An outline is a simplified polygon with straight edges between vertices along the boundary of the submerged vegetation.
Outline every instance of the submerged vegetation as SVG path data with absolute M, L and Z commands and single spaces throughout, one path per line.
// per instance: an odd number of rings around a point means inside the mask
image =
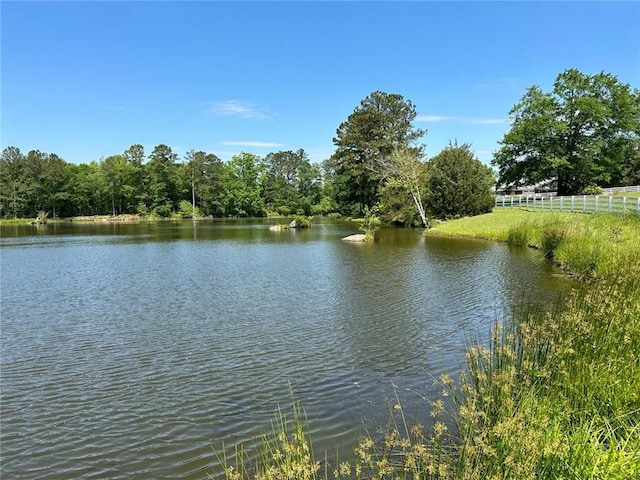
M 317 479 L 321 478 L 368 479 L 628 479 L 640 476 L 640 342 L 640 221 L 636 218 L 571 214 L 533 214 L 522 211 L 500 211 L 480 217 L 457 220 L 438 225 L 435 234 L 467 235 L 498 239 L 517 245 L 530 244 L 584 280 L 584 288 L 577 289 L 564 304 L 551 311 L 534 311 L 522 308 L 511 318 L 497 319 L 489 345 L 474 345 L 467 353 L 466 368 L 457 380 L 442 376 L 443 397 L 424 402 L 432 421 L 430 425 L 409 424 L 399 401 L 390 407 L 388 431 L 381 440 L 365 435 L 349 455 L 327 462 L 314 456 L 308 425 L 298 404 L 294 406 L 293 429 L 279 410 L 275 431 L 262 439 L 262 453 L 252 465 L 238 448 L 233 466 L 221 456 L 226 479 Z M 446 424 L 455 425 L 456 435 L 448 432 Z

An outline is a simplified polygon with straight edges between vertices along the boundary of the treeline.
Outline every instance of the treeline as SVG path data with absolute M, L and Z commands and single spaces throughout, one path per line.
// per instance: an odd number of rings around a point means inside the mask
M 367 96 L 339 126 L 333 139 L 336 150 L 322 165 L 312 164 L 304 150 L 274 152 L 263 157 L 243 152 L 224 163 L 213 153 L 191 150 L 180 160 L 168 145 L 157 145 L 148 155 L 138 143 L 119 154 L 85 164 L 69 164 L 55 154 L 31 151 L 25 155 L 15 146 L 4 149 L 0 158 L 0 217 L 32 217 L 42 211 L 56 217 L 129 214 L 231 217 L 298 214 L 315 215 L 337 212 L 352 217 L 374 212 L 383 222 L 427 226 L 431 217 L 469 216 L 490 211 L 493 205 L 492 187 L 496 184 L 495 172 L 476 158 L 469 145 L 451 144 L 427 162 L 421 140 L 427 131 L 415 127 L 416 107 L 401 95 L 376 91 Z M 497 185 L 508 190 L 535 184 L 553 185 L 560 194 L 580 194 L 596 186 L 635 184 L 640 181 L 640 92 L 609 74 L 586 75 L 572 68 L 558 75 L 552 93 L 533 85 L 509 113 L 512 127 L 504 136 L 492 162 L 497 167 Z
M 15 147 L 4 148 L 0 156 L 0 215 L 4 218 L 32 218 L 42 211 L 53 217 L 135 214 L 163 217 L 177 216 L 188 217 L 259 217 L 269 215 L 324 215 L 335 212 L 345 215 L 361 216 L 365 210 L 373 211 L 386 223 L 409 225 L 424 224 L 416 207 L 415 196 L 423 200 L 430 217 L 450 217 L 487 212 L 493 205 L 493 172 L 474 157 L 469 145 L 452 144 L 428 162 L 410 158 L 413 176 L 408 181 L 401 176 L 383 178 L 382 167 L 375 172 L 354 161 L 338 163 L 336 154 L 321 165 L 311 163 L 304 150 L 274 152 L 263 157 L 243 152 L 224 163 L 216 154 L 190 150 L 181 160 L 166 144 L 157 145 L 147 157 L 142 145 L 137 144 L 118 154 L 85 164 L 68 163 L 55 154 L 32 150 L 25 154 Z M 375 178 L 365 190 L 360 182 L 366 174 Z M 367 201 L 362 200 L 363 191 L 367 196 Z
M 55 217 L 132 214 L 153 215 L 164 217 L 177 213 L 185 215 L 224 217 L 261 216 L 271 213 L 286 215 L 292 213 L 308 215 L 328 213 L 333 208 L 330 200 L 326 197 L 320 167 L 311 163 L 303 150 L 272 153 L 263 158 L 249 153 L 240 153 L 225 163 L 214 154 L 201 151 L 190 151 L 180 160 L 168 145 L 157 145 L 147 157 L 142 145 L 136 144 L 119 154 L 85 164 L 78 165 L 66 162 L 57 155 L 34 150 L 24 154 L 17 147 L 9 147 L 3 150 L 0 162 L 0 214 L 4 217 L 32 217 L 39 211 L 44 211 Z

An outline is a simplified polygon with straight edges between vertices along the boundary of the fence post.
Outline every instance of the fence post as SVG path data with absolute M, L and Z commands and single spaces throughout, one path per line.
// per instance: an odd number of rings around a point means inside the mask
M 571 198 L 571 211 L 575 210 L 574 209 L 574 195 L 572 195 Z
M 553 209 L 553 197 L 549 197 L 550 202 L 549 203 L 549 208 L 551 212 Z
M 622 198 L 622 202 L 623 216 L 626 216 L 626 198 L 628 197 L 624 196 Z
M 598 213 L 598 204 L 599 196 L 595 196 L 595 205 L 594 209 L 595 213 Z
M 637 210 L 636 212 L 638 217 L 640 217 L 640 197 L 638 197 L 637 200 Z
M 611 214 L 612 210 L 612 198 L 614 197 L 610 196 L 609 197 L 609 211 Z
M 513 207 L 513 196 L 511 196 L 510 201 L 510 205 L 512 209 Z
M 586 195 L 583 195 L 583 213 L 586 213 Z

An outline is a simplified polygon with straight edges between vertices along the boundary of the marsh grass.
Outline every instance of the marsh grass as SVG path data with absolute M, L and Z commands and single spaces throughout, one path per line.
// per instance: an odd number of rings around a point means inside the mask
M 640 347 L 640 285 L 637 272 L 624 266 L 616 278 L 600 279 L 597 288 L 580 289 L 560 311 L 532 315 L 519 313 L 511 321 L 497 323 L 490 348 L 474 347 L 468 353 L 468 368 L 456 397 L 461 431 L 460 455 L 462 478 L 605 478 L 610 479 L 636 478 L 640 471 L 640 437 L 638 433 L 640 418 L 640 366 L 637 354 Z
M 495 320 L 490 341 L 484 345 L 478 342 L 467 351 L 466 366 L 459 379 L 440 378 L 444 398 L 424 401 L 433 423 L 425 426 L 408 422 L 397 396 L 389 406 L 389 419 L 384 437 L 379 440 L 365 434 L 346 461 L 338 458 L 330 464 L 316 461 L 300 407 L 293 404 L 294 427 L 283 420 L 283 413 L 278 411 L 273 434 L 263 438 L 259 459 L 249 472 L 240 450 L 232 469 L 224 460 L 225 479 L 307 479 L 529 479 L 622 480 L 640 478 L 640 220 L 609 216 L 540 214 L 535 217 L 512 215 L 492 232 L 508 239 L 510 231 L 529 229 L 512 238 L 528 238 L 540 247 L 546 235 L 555 260 L 570 270 L 584 275 L 583 285 L 553 309 L 539 310 L 523 306 L 511 316 Z M 452 437 L 445 425 L 452 420 L 458 433 Z M 487 232 L 490 216 L 476 224 Z M 445 412 L 445 400 L 452 400 L 454 408 Z
M 544 256 L 548 258 L 554 258 L 555 252 L 564 241 L 567 235 L 568 225 L 559 218 L 552 218 L 544 224 L 541 233 L 540 243 Z
M 321 463 L 315 459 L 307 417 L 299 402 L 293 402 L 291 409 L 291 418 L 282 409 L 278 408 L 272 426 L 272 431 L 263 435 L 259 444 L 257 457 L 252 464 L 243 445 L 236 447 L 232 456 L 223 448 L 221 454 L 217 456 L 224 470 L 225 478 L 231 480 L 251 479 L 260 480 L 312 480 L 324 477 L 319 474 Z M 233 461 L 228 460 L 231 456 Z
M 509 228 L 507 234 L 507 243 L 514 246 L 527 246 L 529 241 L 530 231 L 530 227 L 527 221 L 525 220 Z

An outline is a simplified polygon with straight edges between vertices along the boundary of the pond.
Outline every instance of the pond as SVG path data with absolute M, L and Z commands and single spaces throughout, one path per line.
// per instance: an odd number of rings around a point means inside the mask
M 251 220 L 114 224 L 54 224 L 42 226 L 3 226 L 0 253 L 1 292 L 2 472 L 4 478 L 56 479 L 85 478 L 201 478 L 221 472 L 216 453 L 242 443 L 251 448 L 270 427 L 278 404 L 285 409 L 295 399 L 302 402 L 310 422 L 316 453 L 349 450 L 365 427 L 374 431 L 386 425 L 388 403 L 397 395 L 413 416 L 429 415 L 423 395 L 438 395 L 432 381 L 444 372 L 457 376 L 470 341 L 485 338 L 496 316 L 508 314 L 515 305 L 552 303 L 572 285 L 536 252 L 490 242 L 424 236 L 420 230 L 381 229 L 374 244 L 344 243 L 340 238 L 358 231 L 354 223 L 321 221 L 308 230 L 269 231 L 268 225 L 276 220 Z

